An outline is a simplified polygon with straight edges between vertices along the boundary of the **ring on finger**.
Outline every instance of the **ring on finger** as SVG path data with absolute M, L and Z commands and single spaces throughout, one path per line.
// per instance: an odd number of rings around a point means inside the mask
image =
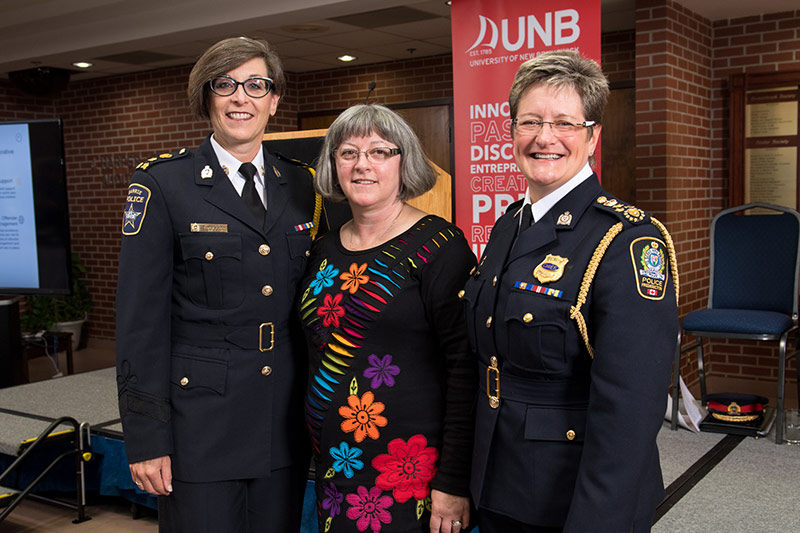
M 451 526 L 454 527 L 460 527 L 462 526 L 462 522 L 459 520 L 454 520 L 456 521 L 451 521 Z

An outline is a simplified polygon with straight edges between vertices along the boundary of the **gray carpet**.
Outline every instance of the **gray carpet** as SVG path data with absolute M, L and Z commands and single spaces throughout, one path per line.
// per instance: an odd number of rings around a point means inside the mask
M 760 439 L 746 438 L 657 522 L 651 530 L 655 533 L 725 533 L 752 532 L 777 533 L 800 532 L 800 446 L 774 444 L 774 428 L 768 436 Z M 695 434 L 683 429 L 673 433 L 666 425 L 659 434 L 659 444 L 666 486 L 682 473 L 693 462 L 691 458 L 699 458 L 725 435 L 709 433 Z
M 657 439 L 665 487 L 674 481 L 721 440 L 726 435 L 711 433 L 693 433 L 680 427 L 677 431 L 670 430 L 669 423 L 665 421 Z

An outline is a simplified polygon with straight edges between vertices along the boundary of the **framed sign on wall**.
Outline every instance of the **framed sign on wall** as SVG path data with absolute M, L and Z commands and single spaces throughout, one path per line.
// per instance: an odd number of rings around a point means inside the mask
M 730 181 L 729 198 L 731 206 L 754 202 L 764 202 L 797 209 L 800 204 L 800 71 L 774 73 L 738 74 L 731 77 L 730 93 Z

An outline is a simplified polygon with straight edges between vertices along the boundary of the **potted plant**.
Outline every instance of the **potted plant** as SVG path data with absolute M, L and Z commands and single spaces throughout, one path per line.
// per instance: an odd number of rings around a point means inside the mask
M 21 319 L 23 330 L 30 332 L 37 332 L 42 330 L 53 331 L 68 331 L 73 333 L 72 340 L 73 350 L 77 349 L 81 339 L 81 331 L 92 303 L 89 292 L 83 279 L 87 269 L 81 262 L 77 254 L 72 253 L 72 280 L 71 293 L 67 295 L 50 296 L 46 295 L 35 295 L 26 297 L 26 306 L 24 314 Z

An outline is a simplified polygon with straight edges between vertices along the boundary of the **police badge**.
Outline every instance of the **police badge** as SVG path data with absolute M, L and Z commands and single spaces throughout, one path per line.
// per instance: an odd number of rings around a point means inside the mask
M 533 271 L 533 276 L 542 283 L 554 282 L 560 279 L 563 274 L 565 265 L 568 263 L 569 259 L 556 255 L 548 254 L 545 258 Z

